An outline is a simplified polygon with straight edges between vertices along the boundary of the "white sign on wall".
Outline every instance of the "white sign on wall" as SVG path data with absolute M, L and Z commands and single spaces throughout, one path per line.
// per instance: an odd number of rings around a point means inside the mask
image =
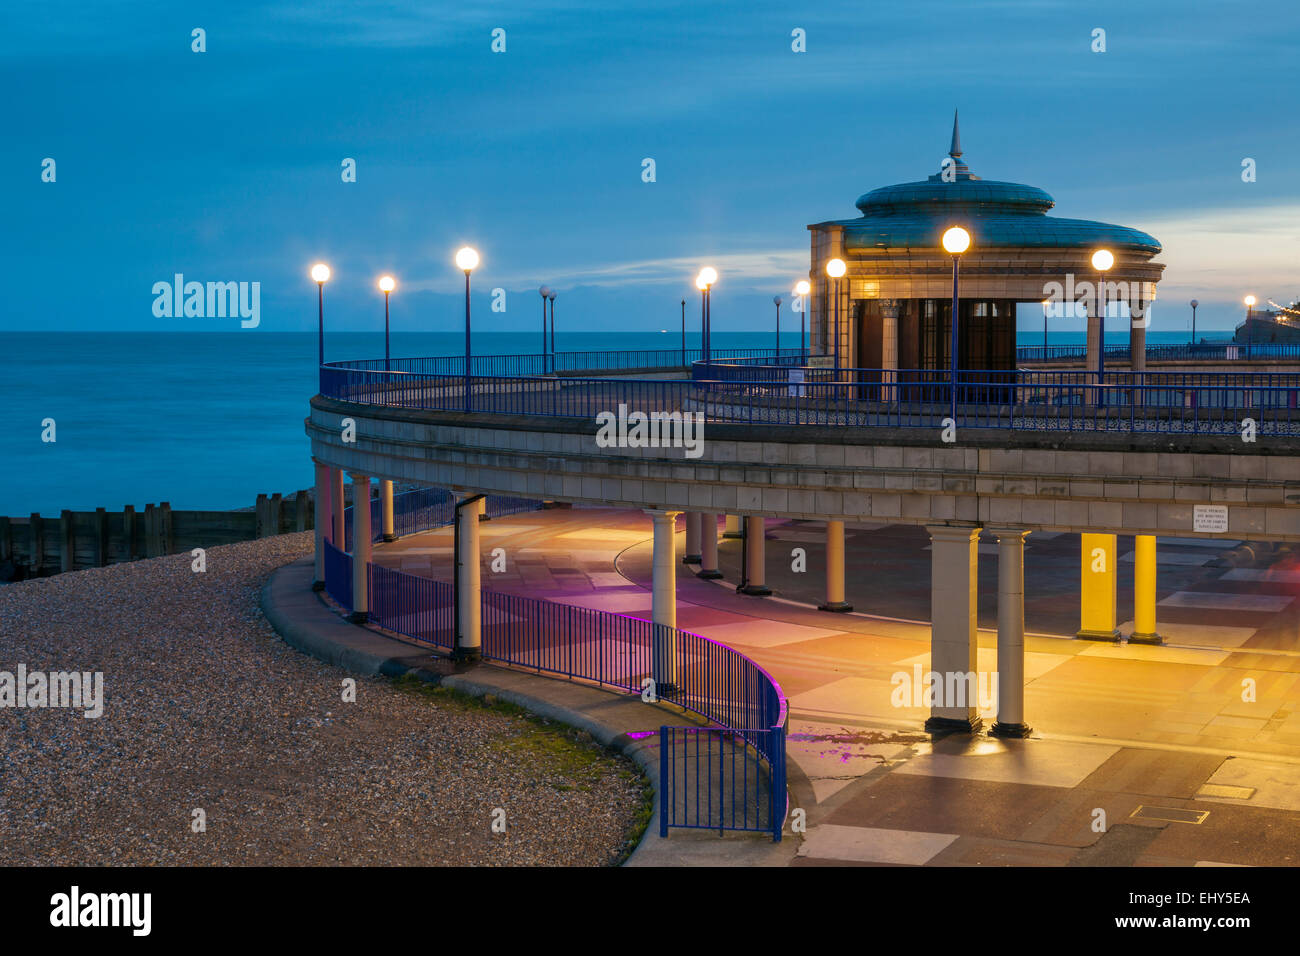
M 1228 507 L 1223 505 L 1195 505 L 1194 510 L 1194 531 L 1208 533 L 1223 533 L 1228 531 Z

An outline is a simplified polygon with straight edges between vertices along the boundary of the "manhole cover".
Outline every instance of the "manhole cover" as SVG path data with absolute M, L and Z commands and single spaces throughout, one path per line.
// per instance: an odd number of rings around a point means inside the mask
M 1202 811 L 1141 805 L 1131 814 L 1131 818 L 1149 819 L 1194 824 L 1201 824 L 1208 816 L 1210 811 Z

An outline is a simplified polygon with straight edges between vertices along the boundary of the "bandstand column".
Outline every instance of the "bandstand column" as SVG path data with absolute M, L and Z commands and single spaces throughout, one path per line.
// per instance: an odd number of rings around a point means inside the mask
M 477 660 L 481 654 L 481 585 L 480 516 L 484 513 L 486 500 L 478 496 L 462 496 L 461 501 L 466 503 L 460 505 L 456 513 L 458 545 L 455 558 L 457 581 L 457 610 L 458 626 L 455 638 L 454 657 L 459 660 Z
M 332 525 L 331 510 L 332 497 L 330 491 L 330 467 L 318 461 L 315 464 L 315 512 L 313 521 L 315 550 L 314 578 L 312 588 L 315 592 L 323 590 L 325 585 L 325 551 L 324 544 L 328 539 Z
M 1136 535 L 1134 557 L 1134 630 L 1129 639 L 1129 643 L 1162 644 L 1164 639 L 1156 631 L 1157 559 L 1157 541 L 1155 535 Z
M 352 593 L 352 613 L 350 618 L 353 622 L 362 623 L 368 620 L 369 600 L 369 565 L 372 553 L 370 493 L 370 476 L 351 472 L 352 486 L 353 536 L 352 563 L 353 570 Z
M 881 400 L 885 402 L 893 402 L 897 400 L 897 389 L 896 385 L 898 364 L 898 324 L 900 301 L 896 299 L 881 299 L 880 304 L 882 319 L 882 380 Z
M 685 512 L 685 551 L 682 563 L 699 565 L 701 561 L 701 514 L 697 512 Z
M 924 727 L 930 731 L 950 731 L 977 732 L 983 723 L 978 711 L 977 689 L 974 681 L 966 679 L 967 675 L 977 675 L 977 642 L 976 638 L 978 543 L 981 528 L 968 526 L 927 526 L 931 541 L 932 564 L 931 597 L 932 638 L 931 643 L 931 670 L 942 684 Z M 948 688 L 962 689 L 961 699 L 948 699 Z
M 998 543 L 997 666 L 998 670 L 997 705 L 997 719 L 990 732 L 992 736 L 1022 738 L 1030 735 L 1031 729 L 1024 719 L 1025 649 L 1024 620 L 1024 540 L 1029 531 L 1017 529 L 991 529 Z
M 380 484 L 381 498 L 381 525 L 382 541 L 389 542 L 396 540 L 396 536 L 394 532 L 394 515 L 393 484 L 392 480 L 381 480 Z
M 1076 638 L 1106 641 L 1119 641 L 1119 632 L 1116 625 L 1117 572 L 1116 567 L 1116 534 L 1081 533 L 1081 546 L 1080 630 L 1076 633 Z
M 697 577 L 708 579 L 717 579 L 724 577 L 718 567 L 718 525 L 716 513 L 705 512 L 700 514 L 701 556 L 700 569 L 697 573 Z
M 342 469 L 336 468 L 331 468 L 330 483 L 331 481 L 332 501 L 331 513 L 332 519 L 332 543 L 341 550 L 345 549 L 346 542 L 345 523 L 345 502 L 344 473 Z
M 676 575 L 675 522 L 680 512 L 656 509 L 645 509 L 653 522 L 652 587 L 652 622 L 653 626 L 651 655 L 652 673 L 656 694 L 665 695 L 675 690 L 677 679 L 676 618 Z
M 825 575 L 826 600 L 818 609 L 835 612 L 847 612 L 852 610 L 852 606 L 845 601 L 845 529 L 843 520 L 827 520 L 826 525 L 826 564 Z
M 765 584 L 765 519 L 761 516 L 744 516 L 745 526 L 745 569 L 746 583 L 737 589 L 741 593 L 754 596 L 765 596 L 773 593 Z

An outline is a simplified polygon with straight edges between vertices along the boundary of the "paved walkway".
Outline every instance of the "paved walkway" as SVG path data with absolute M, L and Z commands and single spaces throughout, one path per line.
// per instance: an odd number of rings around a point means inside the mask
M 928 668 L 929 602 L 926 537 L 898 527 L 857 527 L 849 538 L 850 595 L 860 612 L 833 616 L 810 607 L 820 587 L 820 527 L 769 522 L 768 574 L 777 596 L 760 600 L 735 594 L 733 584 L 700 581 L 679 564 L 679 626 L 737 647 L 772 671 L 791 700 L 791 806 L 807 811 L 808 833 L 798 844 L 796 862 L 1128 864 L 1293 864 L 1300 861 L 1300 647 L 1296 627 L 1296 571 L 1285 557 L 1270 569 L 1207 569 L 1214 552 L 1197 545 L 1162 541 L 1160 628 L 1174 643 L 1163 647 L 1102 645 L 1049 636 L 1027 638 L 1026 713 L 1037 734 L 1028 741 L 952 738 L 935 742 L 919 731 L 928 711 L 909 702 L 894 707 L 892 676 Z M 559 508 L 483 524 L 484 586 L 613 612 L 649 616 L 650 523 L 642 512 Z M 1028 555 L 1027 605 L 1039 607 L 1038 622 L 1073 621 L 1077 615 L 1077 537 L 1039 538 Z M 446 529 L 376 548 L 378 562 L 443 579 L 449 575 L 451 535 Z M 994 633 L 980 632 L 980 670 L 996 670 Z M 808 573 L 795 577 L 785 545 L 808 547 Z M 890 620 L 865 616 L 881 592 Z M 1256 700 L 1242 701 L 1243 680 L 1255 681 Z M 992 612 L 994 587 L 980 588 L 985 612 Z M 724 543 L 724 572 L 734 560 L 737 544 Z M 1106 833 L 1093 830 L 1100 811 L 1105 813 Z

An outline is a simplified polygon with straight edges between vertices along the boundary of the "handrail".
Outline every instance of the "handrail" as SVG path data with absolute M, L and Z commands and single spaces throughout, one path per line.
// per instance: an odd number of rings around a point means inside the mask
M 779 841 L 784 818 L 785 787 L 784 739 L 789 717 L 788 702 L 777 680 L 757 662 L 720 641 L 677 628 L 670 629 L 639 618 L 482 588 L 485 626 L 493 621 L 493 609 L 510 608 L 502 619 L 553 622 L 563 626 L 543 630 L 564 635 L 570 650 L 564 662 L 546 661 L 539 654 L 535 639 L 521 651 L 509 637 L 484 644 L 484 657 L 618 688 L 630 693 L 642 692 L 630 668 L 622 681 L 603 666 L 587 667 L 572 652 L 575 634 L 622 634 L 635 654 L 648 662 L 654 634 L 668 632 L 678 650 L 678 669 L 685 686 L 668 699 L 740 738 L 766 761 L 772 776 L 772 817 L 767 826 Z M 451 493 L 442 492 L 447 508 L 429 508 L 428 497 L 441 489 L 419 489 L 393 496 L 394 518 L 406 513 L 423 519 L 400 524 L 406 534 L 445 527 L 454 520 Z M 366 570 L 373 591 L 381 581 L 387 594 L 413 593 L 417 602 L 443 591 L 451 593 L 451 585 L 371 563 Z M 400 601 L 372 602 L 368 618 L 391 631 L 454 651 L 455 641 L 429 641 L 414 622 L 420 619 L 419 608 L 402 607 Z M 688 670 L 693 662 L 710 659 L 709 647 L 726 662 L 720 670 L 730 675 L 737 665 L 759 677 L 759 696 L 746 699 L 718 696 L 718 691 L 736 690 L 732 683 L 707 672 L 702 675 Z M 351 608 L 352 554 L 326 541 L 326 591 L 340 606 Z M 485 512 L 493 517 L 535 508 L 541 503 L 489 495 Z M 739 716 L 756 712 L 765 726 L 755 727 Z M 344 509 L 345 529 L 352 530 L 351 504 Z M 573 625 L 580 620 L 596 623 L 586 630 Z M 447 619 L 453 635 L 457 627 Z

